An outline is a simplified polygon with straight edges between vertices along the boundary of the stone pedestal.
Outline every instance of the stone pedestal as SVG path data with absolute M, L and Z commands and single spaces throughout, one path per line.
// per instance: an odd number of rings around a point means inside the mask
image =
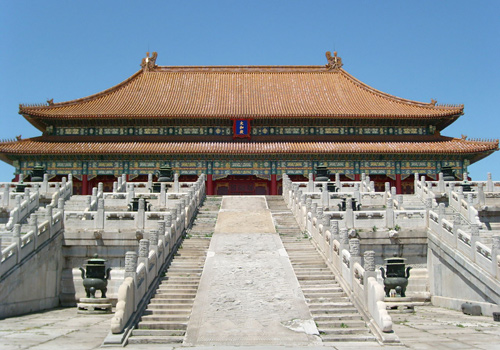
M 430 302 L 415 301 L 410 297 L 385 297 L 384 300 L 388 312 L 393 313 L 391 312 L 411 313 L 415 311 L 415 306 L 419 306 L 430 305 Z
M 107 298 L 80 298 L 80 302 L 77 305 L 79 315 L 80 314 L 106 314 L 112 312 L 112 306 L 111 299 Z

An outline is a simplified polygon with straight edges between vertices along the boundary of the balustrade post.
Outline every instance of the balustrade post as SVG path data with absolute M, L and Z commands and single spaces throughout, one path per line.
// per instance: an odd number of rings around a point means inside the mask
M 133 199 L 134 197 L 135 199 L 135 187 L 133 183 L 127 183 L 127 203 L 131 203 Z
M 498 235 L 494 235 L 496 236 L 492 236 L 492 247 L 491 252 L 492 268 L 491 273 L 492 271 L 493 276 L 496 276 L 496 278 L 500 279 L 500 260 L 496 260 L 500 255 L 500 236 Z
M 414 173 L 414 194 L 417 194 L 419 181 L 419 173 L 415 172 L 417 173 Z M 419 196 L 422 197 L 420 192 Z
M 375 252 L 370 250 L 371 251 L 365 251 L 364 256 L 364 264 L 363 266 L 365 271 L 364 278 L 364 284 L 366 287 L 368 278 L 371 277 L 377 278 L 377 273 L 375 270 Z
M 125 255 L 125 265 L 124 278 L 131 277 L 136 281 L 136 276 L 138 261 L 138 255 L 136 252 L 132 251 L 127 251 Z M 134 283 L 136 288 L 137 287 L 136 283 Z
M 308 178 L 307 191 L 310 192 L 314 192 L 314 177 L 312 173 L 309 173 Z
M 477 184 L 477 188 L 478 194 L 477 193 L 478 198 L 478 202 L 479 206 L 484 206 L 486 201 L 486 199 L 484 191 L 484 184 L 485 183 L 481 182 Z
M 85 201 L 86 209 L 89 211 L 91 211 L 92 208 L 91 207 L 92 197 L 91 196 L 87 196 Z
M 148 175 L 147 186 L 148 191 L 152 192 L 153 186 L 153 174 L 149 173 Z
M 443 193 L 445 192 L 445 188 L 444 175 L 441 171 L 438 175 L 439 176 L 438 183 L 438 192 L 442 194 Z
M 395 196 L 397 197 L 396 198 L 398 205 L 398 209 L 402 210 L 404 208 L 403 206 L 403 202 L 404 198 L 403 195 L 399 194 Z
M 165 207 L 167 203 L 167 198 L 166 200 L 167 194 L 166 187 L 166 183 L 162 183 L 164 182 L 160 183 L 160 205 L 161 207 Z
M 454 238 L 453 236 L 454 247 L 457 247 L 458 241 L 458 230 L 461 226 L 461 216 L 459 213 L 455 213 L 453 217 L 453 228 L 452 230 L 453 234 Z
M 174 182 L 173 189 L 174 193 L 178 193 L 180 192 L 179 175 L 180 174 L 176 173 L 174 175 Z
M 154 229 L 152 229 L 151 231 L 150 229 L 149 235 L 150 249 L 153 249 L 156 253 L 158 258 L 158 248 L 159 234 L 158 230 Z M 159 261 L 158 263 L 157 261 L 157 267 L 158 265 Z
M 322 205 L 327 211 L 329 207 L 329 194 L 327 186 L 327 182 L 324 182 L 322 185 L 322 194 L 321 192 Z
M 28 220 L 28 224 L 29 226 L 33 232 L 34 246 L 36 250 L 38 247 L 38 232 L 39 234 L 38 227 L 38 217 L 35 215 L 31 215 Z
M 471 224 L 470 227 L 471 233 L 470 231 L 471 239 L 471 258 L 475 263 L 476 261 L 476 251 L 477 253 L 476 246 L 476 242 L 478 242 L 480 238 L 479 229 L 479 225 L 475 224 Z
M 354 212 L 353 210 L 351 198 L 347 198 L 346 203 L 345 220 L 347 229 L 348 228 L 353 228 L 354 226 Z
M 354 186 L 353 198 L 355 199 L 358 204 L 361 204 L 361 198 L 360 187 L 359 183 L 355 183 Z
M 53 206 L 50 204 L 46 206 L 45 218 L 47 219 L 49 223 L 49 228 L 50 236 L 51 238 L 53 236 L 52 227 Z
M 44 193 L 48 193 L 49 187 L 49 176 L 48 174 L 44 174 L 42 183 L 41 190 Z
M 97 210 L 95 218 L 95 228 L 98 229 L 104 229 L 105 220 L 104 207 L 104 200 L 103 198 L 99 198 L 97 201 Z
M 21 225 L 19 224 L 15 224 L 13 228 L 12 235 L 12 242 L 16 244 L 16 249 L 17 247 L 16 254 L 16 263 L 19 264 L 21 259 L 21 243 L 22 245 L 21 236 Z
M 172 236 L 172 215 L 171 213 L 167 213 L 164 217 L 165 221 L 165 239 L 167 243 L 165 243 L 169 246 L 167 247 L 169 252 L 172 250 L 175 243 Z
M 65 202 L 66 201 L 62 198 L 59 198 L 58 200 L 57 207 L 60 211 L 64 212 Z
M 486 191 L 489 192 L 494 192 L 494 184 L 492 180 L 492 175 L 489 171 L 487 174 Z
M 149 265 L 149 259 L 148 261 L 150 246 L 150 241 L 147 239 L 142 238 L 139 242 L 139 251 L 138 264 L 142 263 L 145 265 L 146 269 L 146 277 Z
M 337 172 L 335 175 L 335 185 L 338 190 L 338 192 L 341 192 L 342 191 L 340 177 L 340 173 Z
M 386 227 L 391 228 L 395 227 L 395 220 L 393 198 L 388 198 L 386 204 Z
M 140 198 L 138 203 L 138 207 L 136 219 L 136 228 L 141 230 L 145 228 L 145 202 L 144 198 Z
M 10 195 L 9 190 L 9 186 L 7 185 L 5 185 L 4 189 L 3 187 L 2 201 L 2 205 L 3 207 L 7 207 L 9 204 L 9 199 Z
M 340 242 L 339 223 L 337 220 L 330 220 L 330 233 L 331 231 L 330 245 L 332 248 L 333 250 L 333 241 L 336 240 Z
M 168 250 L 166 249 L 167 245 L 165 233 L 165 220 L 159 220 L 158 223 L 158 240 L 162 242 L 162 247 L 165 252 L 163 259 L 165 259 L 168 253 Z
M 357 263 L 361 265 L 360 243 L 360 240 L 357 238 L 350 238 L 349 241 L 350 263 L 349 267 L 350 265 L 351 281 L 352 281 L 356 280 L 355 273 L 354 264 Z M 351 287 L 352 289 L 352 284 Z

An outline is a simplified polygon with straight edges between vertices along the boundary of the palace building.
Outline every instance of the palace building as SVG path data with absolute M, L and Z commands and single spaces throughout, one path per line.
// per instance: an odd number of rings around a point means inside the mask
M 452 167 L 457 177 L 461 177 L 469 165 L 498 150 L 498 140 L 486 141 L 442 136 L 440 132 L 463 114 L 463 105 L 439 105 L 433 100 L 429 103 L 412 101 L 381 92 L 359 81 L 344 70 L 341 58 L 328 52 L 324 66 L 157 66 L 155 53 L 143 59 L 140 70 L 119 84 L 97 94 L 70 101 L 56 103 L 50 100 L 45 105 L 20 105 L 19 113 L 42 132 L 42 136 L 0 143 L 0 158 L 15 167 L 18 177 L 27 178 L 32 168 L 37 165 L 45 167 L 47 173 L 55 179 L 70 173 L 74 174 L 75 193 L 88 194 L 99 181 L 109 187 L 120 174 L 127 174 L 129 180 L 141 180 L 165 165 L 170 166 L 185 182 L 207 173 L 207 194 L 280 194 L 282 175 L 286 173 L 293 179 L 303 180 L 319 165 L 327 166 L 332 175 L 339 172 L 343 179 L 359 180 L 361 173 L 369 174 L 380 190 L 386 181 L 397 187 L 398 194 L 412 192 L 415 172 L 434 180 L 442 167 Z

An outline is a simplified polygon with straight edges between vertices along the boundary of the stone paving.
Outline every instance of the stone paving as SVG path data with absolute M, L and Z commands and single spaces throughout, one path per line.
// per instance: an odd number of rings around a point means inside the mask
M 128 345 L 125 349 L 166 349 L 206 350 L 210 349 L 237 350 L 289 349 L 296 350 L 330 349 L 347 350 L 361 349 L 366 350 L 386 348 L 390 350 L 413 349 L 417 350 L 464 349 L 500 350 L 500 322 L 494 322 L 491 317 L 464 315 L 460 312 L 431 306 L 416 307 L 416 313 L 403 313 L 391 314 L 395 323 L 394 328 L 402 342 L 402 345 L 391 345 L 383 346 L 374 342 L 350 343 L 338 343 L 334 345 L 324 346 L 317 344 L 306 346 L 222 346 L 201 346 L 193 347 L 177 345 L 173 346 L 158 344 L 146 344 Z M 86 350 L 99 348 L 109 330 L 111 315 L 81 315 L 76 313 L 76 308 L 62 308 L 55 310 L 0 320 L 0 349 L 5 350 L 23 349 L 44 350 L 52 350 L 56 348 Z

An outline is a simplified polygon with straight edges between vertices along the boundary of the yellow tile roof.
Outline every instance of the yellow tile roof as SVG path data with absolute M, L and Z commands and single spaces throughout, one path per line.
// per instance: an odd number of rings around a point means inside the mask
M 31 154 L 56 155 L 152 155 L 179 155 L 192 154 L 204 156 L 211 155 L 257 155 L 316 154 L 445 154 L 470 154 L 494 151 L 498 149 L 498 140 L 488 141 L 480 141 L 459 139 L 443 137 L 441 141 L 421 142 L 146 142 L 49 142 L 39 138 L 28 139 L 17 141 L 0 143 L 0 153 L 7 155 L 27 155 Z
M 71 101 L 42 106 L 20 105 L 20 113 L 33 118 L 66 118 L 70 119 L 87 118 L 246 118 L 260 119 L 289 117 L 296 118 L 401 118 L 405 119 L 420 118 L 450 118 L 454 119 L 463 113 L 463 106 L 443 106 L 432 103 L 423 103 L 400 98 L 381 92 L 359 81 L 342 69 L 330 70 L 324 66 L 231 66 L 229 67 L 159 67 L 146 71 L 141 70 L 123 82 L 109 89 L 91 96 Z

